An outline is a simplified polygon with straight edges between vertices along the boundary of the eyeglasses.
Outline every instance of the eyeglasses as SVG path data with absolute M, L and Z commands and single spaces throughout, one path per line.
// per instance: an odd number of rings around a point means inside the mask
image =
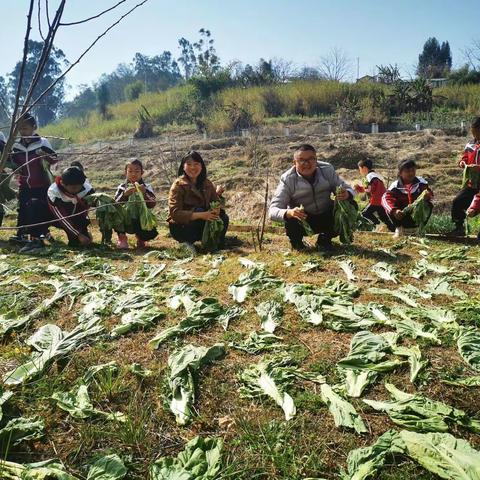
M 309 159 L 297 159 L 294 161 L 298 164 L 302 164 L 307 165 L 316 162 L 316 158 L 313 158 Z

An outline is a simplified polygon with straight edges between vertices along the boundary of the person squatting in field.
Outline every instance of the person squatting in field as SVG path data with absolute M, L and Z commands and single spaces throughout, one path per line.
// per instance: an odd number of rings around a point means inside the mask
M 470 217 L 476 209 L 471 206 L 475 196 L 480 192 L 480 117 L 476 117 L 471 124 L 471 131 L 473 139 L 466 144 L 459 165 L 464 171 L 464 180 L 460 191 L 453 200 L 451 211 L 452 220 L 455 225 L 455 229 L 449 233 L 453 236 L 461 236 L 465 235 L 464 223 L 467 209 L 470 209 Z
M 366 193 L 368 197 L 368 205 L 362 212 L 362 216 L 375 226 L 380 226 L 380 222 L 383 222 L 387 227 L 389 231 L 394 232 L 395 228 L 382 205 L 382 198 L 386 190 L 383 177 L 374 171 L 373 166 L 373 161 L 368 159 L 358 161 L 358 167 L 360 175 L 364 178 L 364 185 L 354 185 L 355 191 L 358 193 Z
M 170 233 L 174 239 L 183 244 L 190 250 L 195 251 L 194 243 L 202 239 L 205 222 L 218 219 L 223 221 L 223 230 L 220 235 L 218 249 L 223 249 L 225 245 L 225 238 L 229 223 L 229 218 L 224 209 L 220 207 L 211 208 L 211 202 L 223 203 L 224 187 L 214 185 L 207 177 L 207 170 L 204 160 L 198 152 L 190 151 L 182 158 L 178 171 L 178 177 L 173 183 L 170 189 L 168 200 L 169 215 L 167 220 L 169 227 Z
M 90 245 L 93 241 L 92 236 L 88 229 L 90 222 L 88 218 L 88 205 L 84 199 L 94 192 L 83 171 L 78 167 L 74 166 L 70 166 L 62 172 L 61 176 L 56 178 L 54 183 L 49 187 L 47 195 L 48 199 L 48 205 L 52 214 L 53 218 L 59 220 L 54 225 L 64 230 L 67 234 L 69 246 L 77 247 Z
M 137 159 L 131 159 L 125 166 L 125 181 L 117 187 L 115 195 L 115 201 L 120 203 L 127 202 L 132 195 L 137 192 L 137 184 L 146 204 L 149 209 L 155 208 L 156 200 L 154 192 L 150 184 L 146 183 L 143 179 L 144 170 L 141 161 Z M 142 230 L 139 219 L 132 219 L 131 224 L 125 227 L 125 231 L 117 231 L 118 241 L 116 246 L 120 249 L 128 249 L 128 239 L 127 234 L 134 234 L 136 238 L 136 244 L 137 248 L 145 248 L 147 241 L 152 240 L 158 236 L 158 232 L 156 228 L 149 230 Z
M 337 201 L 347 200 L 354 202 L 355 191 L 338 175 L 331 164 L 318 160 L 315 148 L 308 144 L 303 144 L 294 152 L 293 166 L 282 175 L 270 205 L 269 216 L 271 220 L 284 223 L 286 233 L 294 250 L 300 251 L 306 249 L 307 245 L 303 242 L 303 238 L 307 233 L 302 222 L 306 221 L 315 234 L 318 234 L 316 245 L 319 250 L 332 250 L 332 238 L 336 236 L 334 229 L 334 202 L 331 197 L 333 193 Z
M 430 216 L 433 209 L 431 201 L 433 197 L 433 193 L 429 187 L 428 183 L 424 178 L 416 176 L 416 164 L 414 160 L 403 160 L 398 167 L 398 179 L 392 183 L 382 197 L 382 204 L 387 214 L 395 227 L 395 232 L 394 237 L 406 235 L 411 235 L 417 232 L 418 226 L 415 222 L 410 214 L 405 214 L 403 210 L 410 205 L 421 195 L 424 190 L 428 190 L 425 199 L 430 210 Z

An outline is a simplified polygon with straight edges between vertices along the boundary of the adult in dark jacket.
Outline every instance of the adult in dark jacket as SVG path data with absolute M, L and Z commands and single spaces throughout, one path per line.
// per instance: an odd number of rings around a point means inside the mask
M 271 220 L 284 222 L 287 235 L 294 250 L 304 250 L 307 246 L 302 242 L 306 233 L 301 221 L 306 221 L 314 232 L 319 234 L 317 240 L 317 248 L 327 250 L 332 248 L 331 240 L 335 236 L 333 214 L 334 203 L 331 197 L 333 193 L 338 200 L 353 200 L 355 192 L 336 172 L 333 166 L 329 163 L 318 161 L 315 148 L 307 144 L 303 144 L 294 152 L 294 165 L 282 175 L 270 205 L 269 216 Z
M 190 151 L 183 158 L 179 167 L 178 177 L 171 186 L 168 199 L 169 211 L 168 222 L 171 235 L 175 240 L 186 244 L 191 250 L 195 241 L 201 241 L 205 222 L 220 218 L 224 226 L 220 239 L 219 248 L 223 248 L 227 229 L 228 229 L 229 219 L 223 208 L 211 208 L 211 201 L 221 201 L 224 190 L 222 186 L 216 186 L 208 179 L 206 166 L 200 154 L 195 151 Z

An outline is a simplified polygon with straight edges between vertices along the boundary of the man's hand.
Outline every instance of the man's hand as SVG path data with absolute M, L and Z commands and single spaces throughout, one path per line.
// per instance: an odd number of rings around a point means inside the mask
M 392 212 L 394 217 L 398 220 L 402 220 L 404 218 L 404 214 L 402 210 L 398 209 L 397 209 Z
M 349 198 L 349 193 L 347 190 L 343 189 L 342 189 L 340 190 L 339 190 L 335 197 L 335 198 L 337 201 L 341 201 L 348 200 Z
M 206 212 L 200 212 L 201 214 L 200 218 L 206 221 L 210 221 L 217 220 L 219 217 L 220 211 L 219 207 L 218 209 L 211 210 Z
M 431 201 L 433 197 L 433 193 L 429 191 L 428 190 L 424 197 L 425 200 L 427 201 Z
M 92 239 L 88 236 L 82 234 L 78 234 L 78 239 L 81 245 L 83 246 L 87 246 L 91 244 L 92 243 Z
M 287 209 L 286 213 L 286 217 L 289 218 L 294 218 L 300 220 L 304 220 L 308 217 L 306 213 L 302 208 L 296 207 L 292 209 Z

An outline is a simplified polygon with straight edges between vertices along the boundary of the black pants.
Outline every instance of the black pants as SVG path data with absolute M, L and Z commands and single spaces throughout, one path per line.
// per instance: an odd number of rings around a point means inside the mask
M 142 230 L 139 219 L 134 219 L 131 224 L 126 227 L 124 232 L 116 231 L 116 233 L 122 233 L 135 234 L 140 240 L 144 241 L 148 241 L 152 240 L 158 236 L 158 232 L 156 228 L 152 230 Z M 112 236 L 104 235 L 106 241 L 110 241 Z
M 400 220 L 397 219 L 392 215 L 388 217 L 390 218 L 392 222 L 395 227 L 413 228 L 417 228 L 418 226 L 414 221 L 411 216 L 412 215 L 406 215 Z M 433 205 L 429 201 L 428 205 L 430 209 L 430 212 L 429 219 L 431 215 L 433 210 Z
M 333 215 L 333 206 L 328 210 L 318 215 L 308 214 L 307 219 L 306 220 L 311 227 L 313 231 L 323 238 L 331 240 L 335 235 L 333 227 L 334 222 Z M 303 238 L 306 234 L 304 228 L 299 220 L 292 218 L 287 218 L 285 221 L 285 225 L 286 233 L 292 245 L 297 245 L 301 243 Z
M 180 224 L 170 223 L 169 225 L 170 233 L 174 239 L 181 243 L 185 242 L 192 243 L 192 244 L 197 241 L 201 241 L 205 224 L 205 220 L 195 220 L 185 224 Z M 229 223 L 229 217 L 222 209 L 220 212 L 220 218 L 223 222 L 224 228 L 220 237 L 219 248 L 224 248 L 225 238 Z
M 479 192 L 479 189 L 468 187 L 466 187 L 461 190 L 453 200 L 451 211 L 452 220 L 458 228 L 462 228 L 466 217 L 466 211 L 470 205 L 472 201 L 474 196 Z
M 47 203 L 47 192 L 48 188 L 34 188 L 22 187 L 19 189 L 18 200 L 17 235 L 29 234 L 33 237 L 38 238 L 43 235 L 47 235 L 49 231 L 49 225 L 43 225 L 34 227 L 24 228 L 21 226 L 45 222 L 52 220 L 52 216 Z
M 378 225 L 381 221 L 387 226 L 390 231 L 394 231 L 395 227 L 386 213 L 382 205 L 369 205 L 362 211 L 362 216 L 371 222 L 375 225 Z M 378 219 L 377 217 L 375 214 L 378 214 Z

